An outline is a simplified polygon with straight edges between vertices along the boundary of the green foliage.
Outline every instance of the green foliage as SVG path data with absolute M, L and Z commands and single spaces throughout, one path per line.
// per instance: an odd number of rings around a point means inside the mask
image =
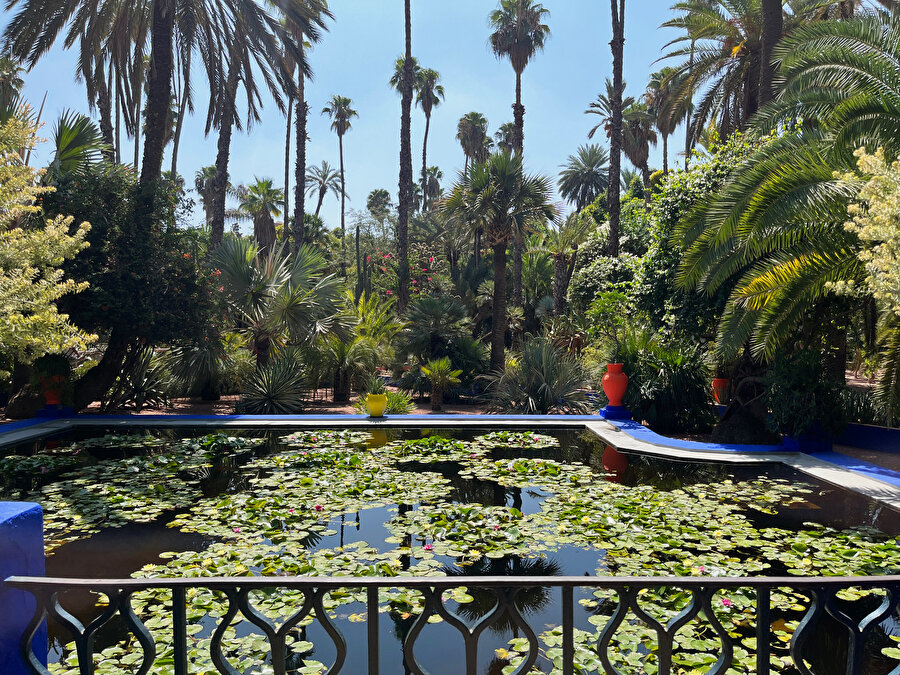
M 421 366 L 421 371 L 434 387 L 444 388 L 450 385 L 457 384 L 460 382 L 459 376 L 463 373 L 461 369 L 454 369 L 449 358 L 444 357 L 429 361 L 426 365 Z
M 308 390 L 306 375 L 302 366 L 296 359 L 286 356 L 280 358 L 276 358 L 267 365 L 257 369 L 245 384 L 240 401 L 236 407 L 237 413 L 270 415 L 277 414 L 295 414 L 303 411 L 303 398 Z
M 97 332 L 108 331 L 115 327 L 123 336 L 141 338 L 149 345 L 201 338 L 215 309 L 211 286 L 218 280 L 198 260 L 203 248 L 195 233 L 177 228 L 175 223 L 186 206 L 183 193 L 175 184 L 163 181 L 153 201 L 155 227 L 140 227 L 136 214 L 138 189 L 133 173 L 123 167 L 101 163 L 91 165 L 79 174 L 63 176 L 57 183 L 55 192 L 46 196 L 42 204 L 44 214 L 49 217 L 71 212 L 77 220 L 89 220 L 92 226 L 87 238 L 90 246 L 84 253 L 65 265 L 64 270 L 78 281 L 90 284 L 85 292 L 65 297 L 60 305 L 81 328 Z
M 366 378 L 360 393 L 364 396 L 367 394 L 373 394 L 377 395 L 386 393 L 386 384 L 383 378 L 375 375 Z
M 670 172 L 660 192 L 654 197 L 651 216 L 650 245 L 637 270 L 634 294 L 635 303 L 645 315 L 653 329 L 664 329 L 675 336 L 684 337 L 694 340 L 710 340 L 715 334 L 717 324 L 725 306 L 727 289 L 721 289 L 709 296 L 697 290 L 683 288 L 677 284 L 677 275 L 685 250 L 684 245 L 674 234 L 685 217 L 697 206 L 706 204 L 725 184 L 734 171 L 754 149 L 754 145 L 740 135 L 734 135 L 727 143 L 714 147 L 708 156 L 695 158 L 689 170 Z
M 251 376 L 255 367 L 252 354 L 247 348 L 247 341 L 241 334 L 233 332 L 214 334 L 194 343 L 172 347 L 165 354 L 162 359 L 173 380 L 173 390 L 178 395 L 194 396 L 199 395 L 206 399 L 213 399 L 221 395 L 238 394 L 247 378 Z
M 699 347 L 680 343 L 665 344 L 659 337 L 645 330 L 632 330 L 625 333 L 619 354 L 629 381 L 624 403 L 632 412 L 635 419 L 646 423 L 657 433 L 690 433 L 710 430 L 716 420 L 711 400 L 710 375 L 703 352 Z
M 0 127 L 0 355 L 6 360 L 14 358 L 27 363 L 47 352 L 60 352 L 75 348 L 83 348 L 96 338 L 70 323 L 68 315 L 59 311 L 56 302 L 65 296 L 76 297 L 89 286 L 79 277 L 67 278 L 64 262 L 72 259 L 90 245 L 86 239 L 91 227 L 85 221 L 70 233 L 73 217 L 59 213 L 45 220 L 36 217 L 41 208 L 35 204 L 53 197 L 53 188 L 39 186 L 40 173 L 22 163 L 20 153 L 30 152 L 34 144 L 34 127 L 13 117 Z M 30 217 L 36 222 L 30 227 L 24 224 Z
M 435 358 L 449 355 L 453 343 L 469 335 L 469 319 L 465 307 L 455 298 L 421 297 L 411 304 L 405 317 L 405 328 L 402 332 L 398 349 L 398 356 L 410 355 L 422 362 Z
M 589 333 L 593 336 L 602 336 L 607 338 L 616 345 L 610 362 L 618 363 L 622 332 L 629 323 L 628 298 L 625 292 L 618 288 L 600 292 L 593 301 L 587 313 L 587 317 L 590 323 Z
M 640 259 L 627 254 L 622 254 L 616 258 L 600 256 L 580 267 L 573 275 L 568 291 L 568 301 L 574 310 L 583 315 L 600 294 L 617 289 L 627 289 L 632 283 L 636 270 L 640 264 Z M 579 261 L 583 253 L 579 250 Z
M 402 414 L 408 414 L 415 409 L 415 405 L 408 393 L 402 391 L 386 390 L 387 402 L 385 410 L 385 414 L 391 414 L 395 415 Z M 354 409 L 361 414 L 369 415 L 369 409 L 365 397 L 361 396 L 354 405 Z
M 168 406 L 168 392 L 171 386 L 169 374 L 159 359 L 155 357 L 153 349 L 147 346 L 136 354 L 126 370 L 120 373 L 112 387 L 100 403 L 103 410 L 115 410 L 131 408 L 139 413 L 144 407 L 161 408 Z
M 488 409 L 492 412 L 531 414 L 583 414 L 589 409 L 583 390 L 585 375 L 579 362 L 558 348 L 546 337 L 528 335 L 523 342 L 520 356 L 506 366 L 504 371 L 486 376 Z
M 791 355 L 785 354 L 776 358 L 766 379 L 766 402 L 771 411 L 769 426 L 771 430 L 793 438 L 806 433 L 817 424 L 832 432 L 839 431 L 845 420 L 842 414 L 841 395 L 843 384 L 823 367 L 821 355 L 808 348 Z

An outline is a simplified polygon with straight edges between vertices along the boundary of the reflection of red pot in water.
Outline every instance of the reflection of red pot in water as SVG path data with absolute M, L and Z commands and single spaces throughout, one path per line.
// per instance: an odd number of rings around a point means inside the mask
M 603 452 L 601 460 L 604 469 L 609 472 L 607 479 L 612 482 L 620 483 L 628 466 L 628 459 L 626 455 L 620 452 L 611 445 L 607 445 Z
M 607 371 L 603 376 L 601 383 L 609 402 L 609 406 L 615 407 L 619 407 L 623 406 L 623 398 L 627 389 L 628 381 L 628 377 L 623 371 L 624 363 L 609 363 L 607 366 Z
M 45 400 L 45 404 L 50 406 L 55 405 L 60 405 L 62 401 L 62 396 L 66 377 L 62 375 L 54 375 L 41 379 L 43 394 Z

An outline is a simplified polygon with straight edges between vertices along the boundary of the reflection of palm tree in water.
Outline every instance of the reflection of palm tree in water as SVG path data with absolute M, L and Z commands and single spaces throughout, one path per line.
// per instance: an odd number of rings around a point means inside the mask
M 524 559 L 518 556 L 507 556 L 500 559 L 482 558 L 462 568 L 446 566 L 441 569 L 449 577 L 507 576 L 512 577 L 545 576 L 560 576 L 562 567 L 555 561 L 547 558 Z M 475 622 L 491 613 L 497 605 L 497 594 L 491 590 L 467 585 L 469 595 L 473 596 L 473 601 L 458 605 L 457 614 L 471 622 Z M 514 596 L 516 610 L 523 619 L 528 614 L 534 614 L 544 609 L 550 601 L 550 589 L 543 587 L 530 587 L 520 589 Z M 489 630 L 500 635 L 511 633 L 518 638 L 519 627 L 508 610 L 494 620 Z

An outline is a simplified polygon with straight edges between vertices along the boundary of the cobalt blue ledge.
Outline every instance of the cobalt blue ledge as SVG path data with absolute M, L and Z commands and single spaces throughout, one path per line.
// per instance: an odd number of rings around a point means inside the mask
M 34 614 L 36 603 L 35 599 L 29 592 L 5 587 L 4 580 L 13 575 L 30 576 L 45 576 L 45 565 L 42 510 L 39 504 L 25 502 L 0 502 L 0 672 L 4 675 L 30 675 L 30 671 L 21 655 L 21 641 Z M 43 624 L 36 634 L 32 644 L 33 650 L 39 661 L 45 666 L 47 662 L 48 644 L 46 624 Z
M 711 443 L 681 440 L 663 436 L 632 420 L 619 420 L 607 419 L 608 422 L 637 440 L 652 444 L 687 450 L 750 453 L 781 452 L 787 451 L 783 445 L 760 445 Z

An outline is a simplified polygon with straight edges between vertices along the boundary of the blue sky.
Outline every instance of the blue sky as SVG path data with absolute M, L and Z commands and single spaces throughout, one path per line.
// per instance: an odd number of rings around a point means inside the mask
M 368 192 L 382 187 L 397 195 L 400 98 L 387 84 L 403 45 L 403 4 L 402 0 L 332 0 L 330 4 L 335 17 L 321 43 L 309 53 L 316 79 L 307 85 L 307 99 L 311 108 L 307 162 L 338 164 L 337 140 L 320 110 L 333 93 L 350 96 L 359 115 L 344 140 L 349 208 L 364 209 Z M 534 59 L 524 72 L 525 154 L 527 169 L 556 177 L 560 166 L 583 143 L 597 118 L 582 114 L 611 74 L 609 3 L 604 0 L 545 0 L 552 34 L 544 52 Z M 422 65 L 440 71 L 447 100 L 433 112 L 427 163 L 441 167 L 446 188 L 463 165 L 463 155 L 455 137 L 457 120 L 472 109 L 487 116 L 492 134 L 501 123 L 512 120 L 514 74 L 508 61 L 499 61 L 489 52 L 487 15 L 497 4 L 489 0 L 413 0 L 413 52 Z M 671 0 L 630 0 L 626 18 L 625 76 L 630 94 L 641 94 L 663 48 L 677 34 L 658 26 L 669 17 Z M 233 137 L 230 171 L 233 182 L 251 182 L 255 176 L 274 178 L 278 186 L 283 185 L 285 117 L 269 103 L 259 126 Z M 66 107 L 87 112 L 83 85 L 74 81 L 74 53 L 55 49 L 26 76 L 25 96 L 37 106 L 47 91 L 43 135 L 48 138 L 55 117 Z M 195 81 L 197 115 L 187 122 L 179 155 L 179 169 L 191 185 L 196 169 L 215 162 L 216 136 L 204 137 L 205 106 L 203 81 L 199 72 Z M 413 108 L 413 171 L 418 177 L 425 120 L 419 108 Z M 328 226 L 339 226 L 339 202 L 330 196 L 321 210 Z M 670 145 L 673 149 L 683 146 L 683 133 L 680 129 Z M 650 163 L 661 166 L 661 152 L 655 149 Z M 46 160 L 47 152 L 37 153 L 38 162 Z

